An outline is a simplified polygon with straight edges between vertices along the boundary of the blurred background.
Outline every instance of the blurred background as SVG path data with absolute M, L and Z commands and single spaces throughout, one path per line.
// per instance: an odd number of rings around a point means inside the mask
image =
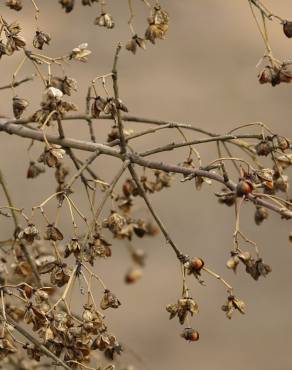
M 236 294 L 247 303 L 247 315 L 235 314 L 232 320 L 227 320 L 220 308 L 226 298 L 226 290 L 214 279 L 205 276 L 206 287 L 200 286 L 194 278 L 189 280 L 192 296 L 199 304 L 200 312 L 191 322 L 201 335 L 199 342 L 190 344 L 180 338 L 181 328 L 176 319 L 169 321 L 165 306 L 169 303 L 175 303 L 181 292 L 181 276 L 177 260 L 160 235 L 153 239 L 134 240 L 134 245 L 145 249 L 148 257 L 143 278 L 134 285 L 128 286 L 124 284 L 124 275 L 131 263 L 125 243 L 113 240 L 113 258 L 97 263 L 97 271 L 122 302 L 120 309 L 106 313 L 110 328 L 125 345 L 128 350 L 120 359 L 120 363 L 131 363 L 143 370 L 175 370 L 179 369 L 222 370 L 258 370 L 291 369 L 292 311 L 291 285 L 292 277 L 292 251 L 287 238 L 292 224 L 273 214 L 259 227 L 253 223 L 254 206 L 244 205 L 241 228 L 249 237 L 257 242 L 265 262 L 272 266 L 272 274 L 255 282 L 240 268 L 236 276 L 225 267 L 232 244 L 232 235 L 234 228 L 234 210 L 218 204 L 214 192 L 220 189 L 216 184 L 204 186 L 199 193 L 191 182 L 181 184 L 178 177 L 170 189 L 151 196 L 153 204 L 176 242 L 186 254 L 202 257 L 210 267 L 228 280 L 234 287 Z M 119 60 L 120 94 L 132 115 L 190 123 L 216 133 L 223 133 L 243 123 L 262 121 L 279 134 L 291 137 L 291 100 L 292 86 L 287 84 L 274 87 L 258 84 L 256 66 L 264 52 L 264 47 L 246 1 L 220 0 L 205 0 L 187 1 L 161 0 L 161 5 L 170 13 L 170 27 L 165 41 L 158 41 L 156 46 L 148 45 L 146 51 L 138 49 L 136 57 L 124 49 Z M 127 25 L 128 13 L 127 0 L 108 1 L 108 9 L 117 23 L 113 30 L 102 29 L 92 24 L 98 13 L 98 7 L 82 7 L 78 0 L 74 12 L 66 15 L 56 0 L 37 0 L 40 10 L 39 24 L 42 30 L 52 35 L 51 47 L 45 47 L 44 52 L 51 56 L 64 55 L 84 41 L 88 43 L 92 53 L 87 64 L 72 63 L 66 67 L 66 74 L 78 80 L 79 89 L 70 99 L 84 111 L 87 88 L 92 78 L 111 71 L 114 51 L 119 40 L 124 44 L 130 39 L 130 33 Z M 15 205 L 28 211 L 55 191 L 52 170 L 32 181 L 25 178 L 29 160 L 26 150 L 30 141 L 0 133 L 0 165 L 8 182 Z M 34 10 L 29 1 L 25 1 L 24 10 L 19 13 L 9 10 L 1 1 L 0 14 L 9 22 L 19 20 L 30 49 L 34 31 Z M 275 56 L 280 59 L 290 59 L 292 51 L 292 41 L 284 37 L 280 24 L 269 22 L 270 40 Z M 36 80 L 17 88 L 18 95 L 30 100 L 29 114 L 37 109 L 41 100 L 42 84 Z M 135 149 L 142 151 L 180 138 L 175 131 L 163 132 L 134 142 Z M 1 85 L 7 84 L 22 58 L 21 52 L 1 60 Z M 100 157 L 93 166 L 96 172 L 107 181 L 111 181 L 118 164 L 116 160 Z M 80 121 L 65 121 L 64 126 L 67 136 L 88 140 L 87 123 Z M 144 34 L 148 9 L 139 1 L 134 1 L 135 16 L 134 25 L 139 36 Z M 292 8 L 289 0 L 270 0 L 265 4 L 283 18 L 292 19 Z M 186 159 L 187 149 L 152 157 L 174 165 Z M 10 91 L 1 91 L 0 115 L 12 116 L 12 95 Z M 94 128 L 98 142 L 105 142 L 110 126 L 110 121 L 94 121 Z M 217 157 L 215 143 L 198 147 L 205 164 Z M 82 184 L 76 184 L 74 198 L 84 213 L 88 212 Z M 2 241 L 11 235 L 12 225 L 1 217 L 0 231 Z M 65 211 L 60 226 L 68 238 L 71 230 L 70 220 Z M 134 216 L 151 218 L 141 201 L 134 211 Z M 32 67 L 27 63 L 18 75 L 19 79 L 34 73 Z M 38 158 L 43 146 L 36 143 L 31 151 L 32 158 Z M 147 126 L 126 122 L 126 127 L 138 131 Z M 197 133 L 186 132 L 188 139 L 202 137 Z M 96 296 L 102 293 L 96 286 Z M 132 352 L 139 354 L 142 362 Z M 109 214 L 106 208 L 103 218 Z

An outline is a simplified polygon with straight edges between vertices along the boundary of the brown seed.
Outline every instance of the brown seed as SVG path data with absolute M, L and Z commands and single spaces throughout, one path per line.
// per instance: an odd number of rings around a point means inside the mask
M 134 283 L 139 280 L 142 276 L 142 270 L 137 268 L 133 268 L 129 270 L 125 277 L 125 281 L 127 284 L 131 284 Z
M 285 35 L 289 38 L 291 38 L 292 36 L 292 22 L 287 20 L 283 23 L 283 31 Z
M 189 263 L 191 264 L 191 268 L 197 272 L 198 272 L 202 269 L 204 265 L 204 261 L 200 258 L 195 258 Z
M 199 341 L 199 332 L 195 330 L 192 328 L 185 328 L 182 334 L 180 335 L 186 340 L 195 342 L 194 341 Z
M 243 196 L 248 194 L 252 192 L 253 188 L 253 186 L 251 182 L 247 180 L 241 180 L 237 185 L 236 190 L 236 194 L 239 196 Z
M 271 142 L 267 141 L 260 141 L 255 147 L 255 149 L 258 155 L 261 156 L 266 156 L 272 152 L 273 148 L 273 146 Z

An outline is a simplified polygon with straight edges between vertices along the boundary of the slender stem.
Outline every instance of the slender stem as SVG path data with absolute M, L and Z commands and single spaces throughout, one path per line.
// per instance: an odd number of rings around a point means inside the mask
M 112 72 L 112 76 L 114 93 L 116 106 L 116 118 L 118 126 L 119 131 L 120 141 L 121 154 L 122 154 L 126 153 L 126 143 L 123 128 L 123 124 L 121 114 L 119 107 L 119 96 L 118 77 L 117 66 L 119 54 L 121 50 L 121 44 L 119 43 L 117 47 L 114 59 L 113 67 Z
M 129 165 L 129 170 L 134 181 L 139 191 L 140 195 L 144 200 L 149 210 L 156 222 L 159 227 L 165 238 L 167 243 L 171 246 L 175 253 L 178 259 L 183 263 L 186 257 L 179 249 L 174 242 L 167 231 L 163 223 L 153 208 L 140 182 L 137 174 L 132 164 Z
M 6 198 L 9 205 L 13 219 L 16 233 L 20 226 L 15 208 L 13 205 L 11 197 L 9 192 L 8 187 L 4 178 L 3 173 L 0 168 L 0 183 L 3 189 Z M 35 279 L 36 283 L 38 287 L 42 287 L 41 279 L 36 266 L 30 254 L 27 249 L 25 244 L 20 240 L 19 241 L 19 245 L 27 261 L 30 266 Z

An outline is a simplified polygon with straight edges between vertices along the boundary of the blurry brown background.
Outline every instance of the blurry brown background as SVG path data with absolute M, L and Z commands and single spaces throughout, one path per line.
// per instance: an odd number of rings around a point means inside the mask
M 112 290 L 117 292 L 122 303 L 120 310 L 107 313 L 111 329 L 130 348 L 141 355 L 144 362 L 142 366 L 130 353 L 121 358 L 121 362 L 129 361 L 146 370 L 198 369 L 203 370 L 262 370 L 291 370 L 292 308 L 291 289 L 292 269 L 292 250 L 287 240 L 291 224 L 271 214 L 268 221 L 258 228 L 253 221 L 253 206 L 245 205 L 242 220 L 242 229 L 258 243 L 265 261 L 273 266 L 273 273 L 266 278 L 255 283 L 241 268 L 237 276 L 224 267 L 232 241 L 234 222 L 234 210 L 218 204 L 213 194 L 219 188 L 206 186 L 201 192 L 196 192 L 192 183 L 180 184 L 178 178 L 171 189 L 150 198 L 179 246 L 188 253 L 205 259 L 210 267 L 228 279 L 234 285 L 236 294 L 247 303 L 247 313 L 244 317 L 236 313 L 230 322 L 220 309 L 226 298 L 226 292 L 218 282 L 206 277 L 207 288 L 199 286 L 195 280 L 190 280 L 193 298 L 200 304 L 200 313 L 192 322 L 201 334 L 200 342 L 190 345 L 179 337 L 181 329 L 176 320 L 168 321 L 165 305 L 176 301 L 181 291 L 180 273 L 177 262 L 171 250 L 167 249 L 161 236 L 146 241 L 134 240 L 135 245 L 145 248 L 149 256 L 143 279 L 133 286 L 125 286 L 123 276 L 130 264 L 126 248 L 122 242 L 114 241 L 113 258 L 98 264 L 97 269 Z M 128 106 L 131 114 L 192 123 L 214 132 L 223 133 L 241 123 L 261 121 L 271 126 L 275 132 L 291 137 L 291 86 L 285 85 L 274 88 L 258 85 L 256 65 L 265 50 L 251 15 L 247 1 L 222 0 L 170 1 L 161 0 L 162 5 L 169 11 L 171 19 L 167 40 L 148 47 L 146 53 L 139 49 L 136 57 L 125 51 L 120 56 L 120 89 L 123 100 Z M 50 55 L 62 55 L 83 42 L 88 42 L 93 53 L 87 64 L 73 63 L 67 68 L 67 75 L 77 77 L 80 91 L 71 98 L 83 110 L 88 83 L 95 76 L 110 71 L 115 47 L 118 41 L 126 42 L 129 37 L 127 22 L 128 12 L 126 0 L 108 1 L 109 10 L 115 18 L 117 27 L 113 30 L 105 30 L 92 25 L 98 11 L 96 7 L 86 8 L 79 5 L 68 15 L 63 12 L 56 0 L 39 0 L 41 28 L 53 36 L 52 45 L 44 50 Z M 28 141 L 1 133 L 0 138 L 1 155 L 0 165 L 6 175 L 16 205 L 28 209 L 39 203 L 54 191 L 55 185 L 50 179 L 51 171 L 33 182 L 25 179 L 28 158 L 25 151 Z M 32 41 L 33 9 L 29 1 L 24 1 L 25 9 L 21 14 L 8 10 L 1 1 L 0 12 L 7 21 L 20 20 L 28 43 Z M 292 53 L 292 41 L 285 38 L 279 25 L 270 23 L 271 41 L 276 57 L 289 58 Z M 36 109 L 41 99 L 41 84 L 37 81 L 17 89 L 19 95 L 31 101 L 31 113 Z M 181 140 L 175 131 L 135 141 L 135 149 L 142 150 L 170 140 Z M 23 56 L 16 53 L 14 57 L 1 59 L 1 84 L 6 84 Z M 118 161 L 101 158 L 95 164 L 95 170 L 109 182 Z M 74 137 L 88 139 L 86 123 L 73 121 L 64 123 L 66 134 Z M 285 18 L 292 19 L 292 6 L 289 0 L 265 1 L 275 12 Z M 137 33 L 142 34 L 146 26 L 147 9 L 135 0 L 136 24 Z M 0 113 L 11 116 L 11 92 L 1 92 Z M 109 128 L 109 122 L 95 122 L 95 132 L 99 141 L 104 142 Z M 182 161 L 187 153 L 185 149 L 159 157 L 172 164 Z M 199 148 L 205 164 L 216 157 L 215 144 Z M 82 187 L 78 183 L 74 197 L 83 211 L 87 210 Z M 11 230 L 10 224 L 1 218 L 1 239 L 8 237 Z M 28 64 L 20 73 L 19 78 L 34 72 Z M 64 231 L 70 233 L 70 222 L 67 216 L 62 225 Z M 136 210 L 136 216 L 149 215 L 144 206 Z M 36 158 L 42 149 L 39 144 L 31 151 Z M 126 124 L 130 129 L 141 130 L 143 125 Z M 200 137 L 187 132 L 189 138 Z M 101 292 L 96 288 L 97 297 Z

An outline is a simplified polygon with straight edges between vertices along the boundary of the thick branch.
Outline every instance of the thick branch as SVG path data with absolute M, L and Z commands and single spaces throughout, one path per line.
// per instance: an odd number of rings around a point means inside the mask
M 101 144 L 83 141 L 75 139 L 61 139 L 58 137 L 51 135 L 46 135 L 47 139 L 50 143 L 59 145 L 65 148 L 69 148 L 92 152 L 98 150 L 103 154 L 105 154 L 120 158 L 122 158 L 120 154 L 117 150 L 113 149 L 108 146 Z M 4 119 L 0 119 L 0 131 L 2 131 L 19 136 L 39 141 L 44 141 L 44 137 L 42 132 L 40 131 L 25 127 L 20 125 L 14 124 L 8 122 Z
M 186 176 L 193 174 L 195 176 L 199 176 L 209 178 L 226 186 L 231 190 L 234 191 L 236 187 L 236 183 L 230 181 L 226 183 L 223 177 L 215 173 L 200 169 L 196 169 L 196 170 L 184 167 L 166 164 L 161 162 L 149 161 L 136 154 L 132 154 L 130 153 L 123 157 L 117 150 L 106 145 L 78 140 L 69 138 L 65 139 L 60 139 L 57 137 L 52 135 L 48 135 L 47 138 L 50 143 L 58 144 L 64 147 L 69 147 L 85 151 L 93 152 L 99 150 L 103 154 L 123 159 L 128 159 L 133 163 L 135 163 L 143 167 L 162 170 L 166 172 L 180 173 Z M 15 124 L 9 123 L 4 119 L 0 119 L 0 130 L 11 134 L 15 134 L 19 136 L 33 139 L 39 141 L 44 141 L 42 133 L 38 131 Z M 256 205 L 260 205 L 269 209 L 279 214 L 285 218 L 292 218 L 292 212 L 283 207 L 283 208 L 277 206 L 253 195 L 246 197 Z

